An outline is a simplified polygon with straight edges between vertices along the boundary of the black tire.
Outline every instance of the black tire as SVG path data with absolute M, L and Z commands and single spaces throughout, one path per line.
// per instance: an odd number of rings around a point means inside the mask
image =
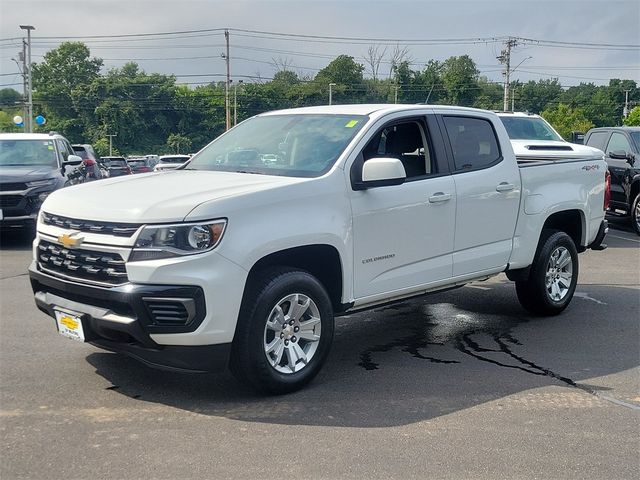
M 579 269 L 577 249 L 571 237 L 563 232 L 555 230 L 543 230 L 530 272 L 529 279 L 516 282 L 516 292 L 521 305 L 530 312 L 538 315 L 551 316 L 560 314 L 569 304 L 574 294 L 578 278 Z M 571 257 L 571 278 L 569 288 L 561 299 L 557 300 L 552 298 L 552 294 L 548 291 L 546 283 L 547 271 L 552 254 L 562 248 L 566 249 Z
M 298 390 L 312 380 L 320 370 L 329 352 L 333 338 L 334 326 L 333 308 L 329 296 L 321 283 L 313 276 L 307 272 L 288 268 L 278 267 L 266 269 L 256 274 L 250 281 L 245 292 L 234 339 L 230 362 L 230 369 L 237 378 L 259 392 L 270 394 L 283 394 Z M 320 319 L 320 340 L 314 353 L 308 362 L 298 371 L 287 373 L 279 372 L 268 360 L 265 351 L 265 327 L 271 312 L 282 299 L 293 294 L 303 294 L 314 302 L 318 310 Z M 283 355 L 284 362 L 284 355 L 290 355 L 287 350 Z M 302 339 L 297 340 L 302 345 Z
M 636 196 L 632 204 L 632 207 L 630 213 L 632 227 L 637 235 L 640 235 L 640 193 L 636 195 Z

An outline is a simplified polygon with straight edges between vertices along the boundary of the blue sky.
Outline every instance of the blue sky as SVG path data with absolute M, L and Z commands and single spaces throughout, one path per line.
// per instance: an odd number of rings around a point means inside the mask
M 640 2 L 599 0 L 565 1 L 558 0 L 462 1 L 344 0 L 339 2 L 314 0 L 280 1 L 152 0 L 95 0 L 73 1 L 36 0 L 1 0 L 0 12 L 0 85 L 20 82 L 16 64 L 10 59 L 18 54 L 20 40 L 3 40 L 22 36 L 18 24 L 30 24 L 36 26 L 35 37 L 106 35 L 178 31 L 229 27 L 234 28 L 309 35 L 401 39 L 486 38 L 510 35 L 543 40 L 619 44 L 640 44 Z M 224 73 L 222 33 L 170 39 L 164 38 L 117 40 L 100 39 L 86 40 L 94 55 L 103 58 L 107 68 L 120 66 L 128 60 L 136 60 L 145 71 L 194 76 L 178 77 L 178 81 L 194 83 L 223 79 L 214 75 Z M 565 87 L 584 82 L 605 83 L 608 78 L 630 78 L 640 82 L 640 50 L 552 48 L 529 44 L 518 47 L 513 53 L 513 66 L 525 60 L 514 76 L 523 81 L 557 76 Z M 283 61 L 301 75 L 312 75 L 330 61 L 329 57 L 348 53 L 363 63 L 370 42 L 354 43 L 247 37 L 231 32 L 232 76 L 258 76 L 269 79 L 274 73 L 273 60 Z M 495 57 L 500 53 L 500 43 L 478 43 L 474 44 L 408 45 L 408 52 L 417 70 L 430 58 L 441 60 L 453 55 L 469 54 L 476 62 L 482 74 L 493 80 L 501 81 L 500 66 Z M 32 60 L 39 62 L 44 53 L 63 40 L 35 38 Z M 389 74 L 383 63 L 381 73 Z M 394 49 L 389 44 L 387 54 Z

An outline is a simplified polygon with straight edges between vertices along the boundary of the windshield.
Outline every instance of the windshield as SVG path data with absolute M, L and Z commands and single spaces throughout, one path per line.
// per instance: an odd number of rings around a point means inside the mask
M 56 153 L 53 140 L 0 140 L 0 166 L 46 166 L 57 167 Z
M 145 160 L 129 160 L 128 162 L 129 166 L 134 167 L 138 167 L 145 166 Z
M 316 177 L 328 171 L 349 143 L 366 122 L 367 116 L 306 114 L 272 115 L 251 118 L 231 130 L 207 146 L 193 158 L 187 168 L 201 170 L 229 171 L 300 177 Z
M 515 140 L 523 140 L 564 141 L 548 124 L 544 119 L 533 117 L 507 117 L 501 116 L 500 118 L 505 126 L 510 139 Z

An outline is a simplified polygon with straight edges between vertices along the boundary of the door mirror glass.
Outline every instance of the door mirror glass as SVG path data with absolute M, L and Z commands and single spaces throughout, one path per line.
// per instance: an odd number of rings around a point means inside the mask
M 406 176 L 404 166 L 400 160 L 393 158 L 372 158 L 365 162 L 362 169 L 362 188 L 398 185 L 404 183 Z
M 613 151 L 609 152 L 609 157 L 613 159 L 626 160 L 627 160 L 627 153 L 623 150 L 615 150 L 617 151 Z

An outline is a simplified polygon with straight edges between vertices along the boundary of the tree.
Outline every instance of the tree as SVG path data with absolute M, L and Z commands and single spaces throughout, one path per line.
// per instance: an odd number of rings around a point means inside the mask
M 11 109 L 15 108 L 17 104 L 21 103 L 23 99 L 21 94 L 17 91 L 11 88 L 4 88 L 0 90 L 0 108 L 7 107 Z
M 78 141 L 82 140 L 83 127 L 77 119 L 77 112 L 73 105 L 74 94 L 78 88 L 84 87 L 99 77 L 99 73 L 103 63 L 100 58 L 91 58 L 89 48 L 81 42 L 64 42 L 57 48 L 46 53 L 42 62 L 33 66 L 33 76 L 34 96 L 36 105 L 42 105 L 39 113 L 44 114 L 48 121 L 48 128 L 61 131 L 73 141 Z
M 556 78 L 534 81 L 530 81 L 525 83 L 519 87 L 516 87 L 514 92 L 516 103 L 516 110 L 538 114 L 544 110 L 550 103 L 557 102 L 563 91 L 561 85 Z
M 467 55 L 450 57 L 443 63 L 441 75 L 443 85 L 446 91 L 446 99 L 449 104 L 465 106 L 471 106 L 479 93 L 478 80 L 479 72 L 473 60 Z
M 362 84 L 363 78 L 364 66 L 356 62 L 353 57 L 346 55 L 340 55 L 321 70 L 317 74 L 315 78 L 316 82 L 335 83 L 349 86 Z
M 635 106 L 637 107 L 633 108 L 624 121 L 624 125 L 629 126 L 640 126 L 640 106 Z
M 365 63 L 369 66 L 373 80 L 375 81 L 378 79 L 378 75 L 379 69 L 387 50 L 386 45 L 383 50 L 379 45 L 370 45 L 364 58 Z
M 562 137 L 568 140 L 572 131 L 586 132 L 595 125 L 586 116 L 584 109 L 577 107 L 573 108 L 566 104 L 560 103 L 543 111 L 540 115 L 544 118 L 555 128 Z
M 173 151 L 178 154 L 182 152 L 188 152 L 191 147 L 191 140 L 187 137 L 180 134 L 175 134 L 173 133 L 168 136 L 167 141 L 167 146 Z

